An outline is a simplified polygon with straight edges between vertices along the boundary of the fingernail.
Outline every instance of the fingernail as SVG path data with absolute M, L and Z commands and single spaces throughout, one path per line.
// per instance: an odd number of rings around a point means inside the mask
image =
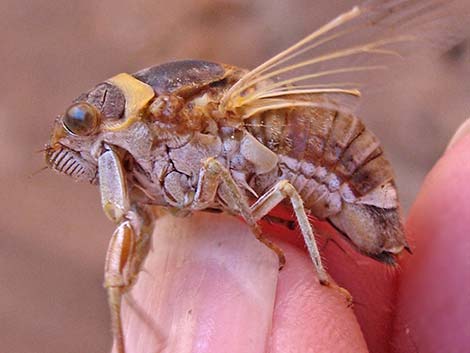
M 470 118 L 469 118 L 458 128 L 456 132 L 451 139 L 446 149 L 447 150 L 453 146 L 459 141 L 463 138 L 468 135 L 470 135 Z

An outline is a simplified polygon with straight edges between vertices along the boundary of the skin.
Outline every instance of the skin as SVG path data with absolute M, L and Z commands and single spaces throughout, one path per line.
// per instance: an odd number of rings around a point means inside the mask
M 467 179 L 470 174 L 470 137 L 467 133 L 450 147 L 428 175 L 407 220 L 406 227 L 414 255 L 401 258 L 399 269 L 392 269 L 358 254 L 332 231 L 320 224 L 315 225 L 319 233 L 326 234 L 320 240 L 329 273 L 337 283 L 350 291 L 354 298 L 354 309 L 348 308 L 344 297 L 337 291 L 321 286 L 316 279 L 313 267 L 297 232 L 288 231 L 278 226 L 268 226 L 264 231 L 284 250 L 287 260 L 285 268 L 278 274 L 276 256 L 255 240 L 246 226 L 235 218 L 222 215 L 197 214 L 190 218 L 182 219 L 163 217 L 157 222 L 154 246 L 137 283 L 123 309 L 127 352 L 241 352 L 246 353 L 271 352 L 369 352 L 409 352 L 464 352 L 470 340 L 470 323 L 468 319 L 470 299 L 470 260 L 470 222 L 466 219 L 470 213 L 470 186 Z

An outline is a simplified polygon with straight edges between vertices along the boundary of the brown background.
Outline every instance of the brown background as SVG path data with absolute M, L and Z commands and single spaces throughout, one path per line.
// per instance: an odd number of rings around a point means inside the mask
M 103 262 L 106 245 L 113 228 L 101 212 L 98 190 L 88 185 L 81 185 L 47 171 L 30 178 L 31 173 L 43 166 L 42 155 L 35 152 L 44 146 L 54 117 L 66 108 L 70 100 L 96 83 L 119 72 L 132 72 L 155 63 L 184 58 L 200 58 L 251 67 L 274 54 L 356 2 L 352 0 L 231 1 L 223 0 L 158 2 L 147 0 L 120 2 L 105 0 L 100 1 L 2 0 L 0 4 L 0 58 L 1 62 L 0 99 L 0 345 L 2 352 L 102 352 L 108 349 L 111 340 L 105 294 L 101 287 Z M 396 168 L 402 199 L 409 206 L 425 174 L 442 152 L 454 130 L 470 113 L 470 59 L 463 45 L 438 60 L 413 67 L 400 78 L 391 93 L 377 95 L 365 100 L 362 111 L 373 130 L 381 137 Z

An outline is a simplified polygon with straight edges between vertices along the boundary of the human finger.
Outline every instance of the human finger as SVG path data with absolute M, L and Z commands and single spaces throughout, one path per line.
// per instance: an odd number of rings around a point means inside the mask
M 395 325 L 394 352 L 467 352 L 470 339 L 470 322 L 468 318 L 470 303 L 470 263 L 469 259 L 470 247 L 470 223 L 468 219 L 470 212 L 470 184 L 468 183 L 470 174 L 470 135 L 452 145 L 429 174 L 410 213 L 408 225 L 415 247 L 415 254 L 403 263 L 403 274 L 400 281 L 399 296 Z
M 345 299 L 337 292 L 319 285 L 310 261 L 304 252 L 287 243 L 281 243 L 287 257 L 287 266 L 278 274 L 278 260 L 274 253 L 256 240 L 247 226 L 234 218 L 222 215 L 197 214 L 184 220 L 168 217 L 158 220 L 154 248 L 145 264 L 145 270 L 131 294 L 134 305 L 124 304 L 123 313 L 127 352 L 219 352 L 224 351 L 250 353 L 266 352 L 268 344 L 272 352 L 304 352 L 313 347 L 320 352 L 367 352 L 365 344 L 352 310 L 347 308 Z

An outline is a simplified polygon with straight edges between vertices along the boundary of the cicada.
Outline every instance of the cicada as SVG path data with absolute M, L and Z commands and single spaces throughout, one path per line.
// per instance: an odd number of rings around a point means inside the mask
M 398 197 L 392 169 L 377 138 L 354 113 L 349 101 L 357 100 L 365 77 L 383 69 L 382 63 L 400 53 L 401 47 L 414 46 L 417 30 L 425 30 L 448 9 L 450 1 L 406 0 L 370 1 L 339 16 L 291 47 L 250 71 L 229 65 L 197 60 L 177 61 L 144 69 L 133 74 L 121 73 L 99 84 L 73 101 L 71 106 L 55 120 L 51 138 L 45 153 L 46 164 L 55 171 L 99 186 L 104 213 L 117 227 L 111 239 L 105 262 L 105 281 L 112 318 L 115 343 L 120 353 L 125 351 L 120 312 L 122 297 L 135 282 L 150 248 L 155 214 L 154 207 L 166 208 L 183 215 L 206 210 L 224 211 L 242 217 L 253 230 L 254 235 L 278 254 L 281 266 L 285 260 L 281 250 L 262 236 L 258 223 L 282 202 L 291 205 L 319 279 L 323 285 L 333 286 L 322 262 L 309 216 L 331 223 L 361 253 L 387 264 L 395 264 L 396 255 L 409 248 L 404 234 Z

